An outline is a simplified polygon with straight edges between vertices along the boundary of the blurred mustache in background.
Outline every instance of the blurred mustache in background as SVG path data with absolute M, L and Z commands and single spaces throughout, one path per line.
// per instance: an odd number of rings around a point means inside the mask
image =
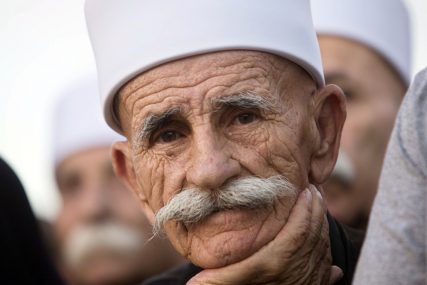
M 64 261 L 71 267 L 77 269 L 87 264 L 97 257 L 100 256 L 125 257 L 130 257 L 134 255 L 137 250 L 144 246 L 146 239 L 141 232 L 116 222 L 104 222 L 95 224 L 81 225 L 75 228 L 66 241 L 62 254 Z

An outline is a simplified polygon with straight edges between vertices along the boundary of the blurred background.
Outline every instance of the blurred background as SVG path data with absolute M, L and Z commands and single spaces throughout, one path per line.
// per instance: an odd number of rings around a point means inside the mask
M 51 131 L 52 125 L 52 109 L 59 95 L 74 79 L 81 77 L 82 71 L 89 73 L 95 70 L 92 52 L 86 32 L 83 8 L 84 0 L 1 0 L 0 7 L 0 155 L 11 164 L 23 183 L 32 206 L 37 216 L 43 219 L 52 220 L 55 216 L 59 207 L 58 195 L 55 189 L 52 171 Z M 413 64 L 412 75 L 427 66 L 427 17 L 427 0 L 405 0 L 412 17 Z

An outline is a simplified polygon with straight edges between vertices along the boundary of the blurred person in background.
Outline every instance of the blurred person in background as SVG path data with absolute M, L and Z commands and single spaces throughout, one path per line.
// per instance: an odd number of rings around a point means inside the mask
M 398 110 L 410 80 L 411 54 L 409 14 L 404 4 L 399 0 L 312 0 L 313 19 L 318 35 L 321 50 L 326 82 L 339 85 L 347 96 L 347 118 L 343 131 L 339 159 L 332 175 L 325 187 L 327 205 L 331 214 L 343 223 L 359 229 L 365 229 L 376 192 L 386 148 Z
M 9 284 L 18 285 L 22 284 L 45 285 L 57 285 L 64 284 L 57 272 L 44 245 L 38 224 L 30 205 L 23 187 L 20 181 L 14 172 L 6 162 L 0 157 L 0 246 L 1 250 L 0 261 L 0 284 Z
M 377 285 L 396 284 L 426 284 L 426 264 L 427 230 L 426 223 L 427 213 L 426 209 L 427 201 L 427 93 L 427 67 L 417 75 L 404 99 L 397 118 L 387 150 L 379 184 L 378 194 L 374 202 L 366 239 L 358 265 L 353 285 L 373 284 Z
M 154 239 L 150 240 L 152 229 L 132 193 L 123 186 L 114 174 L 110 156 L 110 145 L 113 141 L 123 139 L 118 135 L 109 129 L 103 121 L 97 96 L 96 77 L 88 77 L 73 84 L 58 103 L 54 115 L 53 145 L 56 180 L 63 204 L 54 226 L 55 235 L 59 252 L 59 267 L 70 284 L 87 285 L 137 284 L 153 274 L 157 274 L 179 263 L 180 259 L 166 240 Z

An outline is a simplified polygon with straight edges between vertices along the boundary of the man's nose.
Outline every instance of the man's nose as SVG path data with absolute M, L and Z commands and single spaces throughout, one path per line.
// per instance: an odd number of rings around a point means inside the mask
M 192 152 L 192 164 L 187 173 L 187 179 L 190 184 L 197 186 L 203 189 L 215 189 L 223 185 L 228 179 L 239 176 L 241 169 L 240 165 L 237 160 L 233 159 L 227 144 L 222 142 L 213 136 L 209 135 L 205 135 L 202 140 L 197 141 L 193 144 L 195 149 Z
M 87 193 L 86 193 L 84 201 L 82 203 L 83 209 L 81 209 L 84 213 L 85 219 L 91 222 L 102 222 L 109 219 L 112 213 L 112 207 L 111 194 L 108 188 L 105 187 L 105 185 L 95 185 L 97 186 L 92 186 L 90 190 L 86 189 Z

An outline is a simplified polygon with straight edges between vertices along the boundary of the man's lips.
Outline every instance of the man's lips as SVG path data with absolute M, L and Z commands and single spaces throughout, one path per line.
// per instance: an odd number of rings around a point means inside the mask
M 192 231 L 198 231 L 203 229 L 204 234 L 213 235 L 219 232 L 238 231 L 248 229 L 252 225 L 256 223 L 260 217 L 264 216 L 261 210 L 251 209 L 228 209 L 226 210 L 216 211 L 198 223 L 189 225 L 186 225 L 187 230 Z

